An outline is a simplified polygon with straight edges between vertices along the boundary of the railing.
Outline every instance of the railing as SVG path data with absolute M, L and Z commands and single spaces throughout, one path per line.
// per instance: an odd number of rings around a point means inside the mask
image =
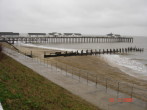
M 124 82 L 121 82 L 117 80 L 112 79 L 114 78 L 103 76 L 104 75 L 99 75 L 96 73 L 84 70 L 74 67 L 70 66 L 60 62 L 51 61 L 42 59 L 39 59 L 46 64 L 48 64 L 57 69 L 60 69 L 62 71 L 66 71 L 66 73 L 71 73 L 71 78 L 74 74 L 75 75 L 79 77 L 79 82 L 81 78 L 83 78 L 87 80 L 87 85 L 89 80 L 90 81 L 94 82 L 96 87 L 97 87 L 98 84 L 100 84 L 104 86 L 105 86 L 106 90 L 107 93 L 108 88 L 109 88 L 113 89 L 117 91 L 117 95 L 122 92 L 128 94 L 131 98 L 134 97 L 138 98 L 142 100 L 147 101 L 147 89 L 144 88 L 135 84 L 128 83 Z
M 107 77 L 94 72 L 88 71 L 71 66 L 57 61 L 52 61 L 48 59 L 39 57 L 32 54 L 32 50 L 30 53 L 22 52 L 21 53 L 27 56 L 33 58 L 31 59 L 35 59 L 41 63 L 43 63 L 47 65 L 50 65 L 51 69 L 53 67 L 57 69 L 55 70 L 65 71 L 66 73 L 70 73 L 73 78 L 73 75 L 77 75 L 75 76 L 79 77 L 79 82 L 81 78 L 84 78 L 87 82 L 88 84 L 88 81 L 92 81 L 97 88 L 98 83 L 99 84 L 100 84 L 104 86 L 105 86 L 107 92 L 108 87 L 109 88 L 116 90 L 118 95 L 119 95 L 120 91 L 121 92 L 128 94 L 131 97 L 135 97 L 145 101 L 147 101 L 147 89 L 144 88 L 144 87 L 136 85 L 136 84 L 129 83 L 123 82 L 116 80 L 115 80 L 111 77 Z M 139 49 L 137 48 L 136 48 L 137 50 Z

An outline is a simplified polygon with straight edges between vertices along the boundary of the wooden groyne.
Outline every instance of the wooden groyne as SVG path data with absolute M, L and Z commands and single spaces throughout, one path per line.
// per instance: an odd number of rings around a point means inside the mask
M 0 38 L 0 41 L 7 41 L 12 44 L 16 43 L 20 41 L 24 43 L 107 43 L 122 42 L 131 43 L 133 42 L 133 38 L 131 37 L 87 37 L 81 36 L 83 37 L 10 37 Z
M 82 49 L 79 53 L 79 51 L 73 52 L 74 51 L 69 52 L 65 51 L 66 52 L 59 52 L 59 51 L 54 53 L 50 53 L 49 55 L 44 52 L 44 58 L 51 57 L 66 56 L 78 56 L 93 55 L 108 54 L 117 54 L 121 53 L 136 52 L 142 52 L 145 50 L 143 48 L 129 47 L 128 48 L 124 48 L 114 49 L 103 49 L 95 50 L 97 49 L 93 50 L 92 49 L 90 50 L 83 51 Z

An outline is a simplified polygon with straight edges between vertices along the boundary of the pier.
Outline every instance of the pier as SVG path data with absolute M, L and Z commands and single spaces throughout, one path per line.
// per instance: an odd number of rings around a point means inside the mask
M 19 42 L 19 41 L 25 43 L 50 43 L 54 44 L 55 43 L 111 43 L 120 42 L 133 43 L 133 38 L 131 37 L 91 37 L 93 36 L 89 37 L 81 36 L 83 37 L 2 37 L 1 36 L 0 41 L 7 41 L 12 44 Z
M 133 37 L 122 36 L 114 34 L 108 34 L 104 36 L 102 35 L 91 36 L 91 35 L 86 36 L 81 34 L 82 33 L 63 33 L 63 34 L 55 32 L 46 34 L 47 33 L 28 33 L 25 35 L 21 35 L 20 33 L 6 32 L 0 32 L 0 42 L 5 41 L 6 41 L 12 44 L 19 42 L 19 41 L 25 43 L 54 43 L 52 44 L 57 43 L 111 43 L 120 42 L 133 43 Z

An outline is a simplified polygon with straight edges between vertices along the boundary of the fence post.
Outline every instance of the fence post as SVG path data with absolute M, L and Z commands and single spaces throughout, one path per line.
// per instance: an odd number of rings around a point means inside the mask
M 71 69 L 72 77 L 73 80 L 73 66 Z
M 51 63 L 51 71 L 52 69 L 52 61 Z
M 26 58 L 26 52 L 25 54 L 25 60 Z
M 39 64 L 41 64 L 41 58 L 40 60 L 38 56 Z
M 106 79 L 106 93 L 107 91 L 107 77 Z
M 57 70 L 57 61 L 56 63 L 56 72 Z
M 40 60 L 38 56 L 38 61 L 40 65 Z
M 38 65 L 38 57 L 36 55 L 36 61 Z
M 88 84 L 88 71 L 87 73 L 87 86 Z
M 58 67 L 59 72 L 62 74 L 62 65 Z
M 36 55 L 36 63 L 38 63 L 38 60 Z
M 131 94 L 131 99 L 133 96 L 133 92 L 134 84 L 132 85 Z
M 97 75 L 96 77 L 96 89 L 97 87 Z
M 43 61 L 45 67 L 45 59 L 43 57 Z
M 66 66 L 66 77 L 67 75 L 67 64 Z
M 49 61 L 47 59 L 47 67 L 49 67 Z
M 40 63 L 39 56 L 38 58 L 37 56 L 38 62 L 39 65 Z
M 39 65 L 40 64 L 38 55 L 37 57 L 37 61 Z
M 32 56 L 32 63 L 34 61 Z
M 118 86 L 117 95 L 117 99 L 119 96 L 119 85 L 120 85 L 118 81 Z
M 32 52 L 31 50 L 31 56 L 30 54 L 31 58 L 33 55 L 32 56 Z
M 47 62 L 47 61 L 44 57 L 45 61 L 45 66 L 48 67 Z
M 38 56 L 36 56 L 37 65 L 39 63 L 38 58 Z
M 79 71 L 79 83 L 80 81 L 80 69 Z

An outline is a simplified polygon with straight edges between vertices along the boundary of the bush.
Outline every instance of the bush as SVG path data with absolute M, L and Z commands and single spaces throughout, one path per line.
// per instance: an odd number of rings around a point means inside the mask
M 0 54 L 2 51 L 2 45 L 0 43 Z
M 0 44 L 0 61 L 3 57 L 2 50 L 2 44 Z

